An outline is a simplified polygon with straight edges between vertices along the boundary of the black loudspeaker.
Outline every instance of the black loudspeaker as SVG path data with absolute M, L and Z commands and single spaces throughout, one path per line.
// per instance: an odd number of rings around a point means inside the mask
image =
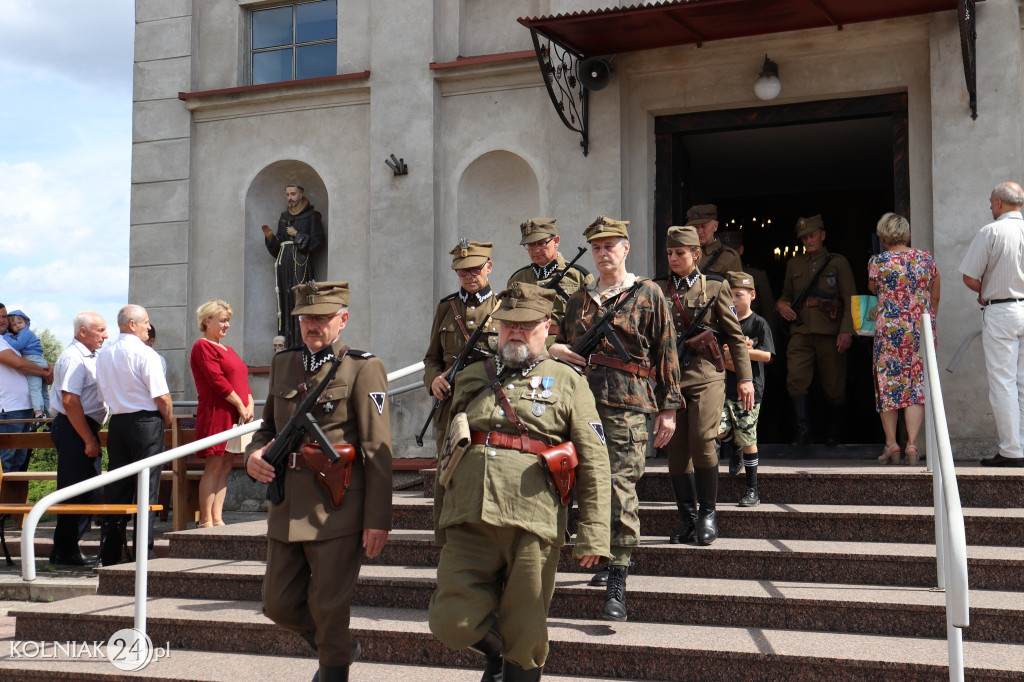
M 604 89 L 609 83 L 612 71 L 610 65 L 602 59 L 594 57 L 590 57 L 582 61 L 579 66 L 579 76 L 581 84 L 587 89 L 593 91 L 598 91 Z

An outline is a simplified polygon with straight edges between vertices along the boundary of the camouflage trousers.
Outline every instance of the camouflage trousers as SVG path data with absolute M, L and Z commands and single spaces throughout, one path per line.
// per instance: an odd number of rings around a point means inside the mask
M 757 425 L 760 406 L 757 402 L 751 410 L 744 410 L 740 401 L 727 399 L 723 406 L 718 433 L 720 435 L 733 431 L 735 443 L 740 446 L 757 446 Z
M 648 414 L 606 406 L 599 403 L 597 407 L 604 428 L 611 472 L 611 534 L 610 543 L 613 553 L 613 564 L 628 565 L 631 548 L 639 544 L 640 533 L 639 502 L 636 490 L 636 483 L 643 476 L 648 443 Z

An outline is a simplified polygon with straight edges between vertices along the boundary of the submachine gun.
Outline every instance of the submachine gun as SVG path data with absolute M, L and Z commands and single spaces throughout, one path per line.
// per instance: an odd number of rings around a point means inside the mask
M 560 286 L 560 281 L 564 278 L 571 268 L 588 250 L 584 247 L 578 247 L 578 254 L 570 261 L 569 261 L 564 269 L 556 273 L 548 282 L 541 286 L 543 288 L 555 291 L 556 295 L 564 302 L 568 300 L 569 296 Z
M 613 348 L 621 361 L 627 363 L 632 362 L 632 358 L 614 330 L 610 326 L 615 316 L 636 293 L 642 284 L 639 280 L 616 302 L 617 303 L 583 334 L 571 348 L 573 352 L 585 358 L 592 354 L 601 340 L 606 339 Z
M 704 305 L 697 309 L 692 320 L 679 336 L 677 344 L 677 352 L 679 356 L 679 364 L 681 368 L 687 367 L 692 356 L 696 354 L 704 358 L 713 364 L 718 371 L 723 371 L 725 367 L 725 362 L 714 331 L 711 327 L 704 325 L 701 321 L 717 299 L 712 296 Z
M 272 503 L 280 503 L 284 498 L 284 475 L 291 455 L 300 449 L 304 438 L 308 433 L 320 447 L 329 464 L 338 463 L 341 458 L 317 421 L 311 412 L 319 397 L 335 375 L 345 355 L 330 359 L 331 366 L 326 376 L 313 390 L 308 392 L 295 413 L 277 435 L 263 460 L 275 467 L 275 479 L 268 484 L 267 497 Z M 325 473 L 319 472 L 318 479 L 332 495 L 332 500 L 340 497 L 331 487 Z M 346 457 L 350 463 L 354 455 L 354 448 L 350 445 L 338 447 L 352 451 Z
M 472 361 L 493 356 L 490 352 L 476 346 L 477 342 L 489 323 L 491 315 L 489 313 L 473 332 L 449 369 L 444 376 L 449 386 L 453 386 L 457 373 Z M 415 437 L 415 441 L 418 447 L 423 447 L 423 438 L 437 411 L 449 396 L 441 399 L 436 398 L 424 424 L 421 430 Z M 471 359 L 470 356 L 475 352 L 478 356 Z
M 821 266 L 814 274 L 809 282 L 801 289 L 793 300 L 790 305 L 796 316 L 794 320 L 788 321 L 783 318 L 781 320 L 784 332 L 789 335 L 791 326 L 800 326 L 804 323 L 799 314 L 804 306 L 806 299 L 813 293 L 818 280 L 831 260 L 835 257 L 831 253 Z

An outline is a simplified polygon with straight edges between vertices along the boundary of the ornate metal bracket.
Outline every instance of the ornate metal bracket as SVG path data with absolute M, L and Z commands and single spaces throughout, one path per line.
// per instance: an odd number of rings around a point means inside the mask
M 976 28 L 975 0 L 957 0 L 959 28 L 965 77 L 971 111 L 972 120 L 977 118 L 976 60 L 976 41 L 977 37 Z
M 531 27 L 531 34 L 536 54 L 549 96 L 556 112 L 565 126 L 582 136 L 581 145 L 584 156 L 588 156 L 589 148 L 588 125 L 588 91 L 581 83 L 579 77 L 579 64 L 584 58 Z

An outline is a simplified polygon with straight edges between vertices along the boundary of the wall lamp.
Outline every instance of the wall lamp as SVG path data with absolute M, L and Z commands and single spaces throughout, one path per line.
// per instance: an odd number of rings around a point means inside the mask
M 755 94 L 760 100 L 767 101 L 775 99 L 781 93 L 781 83 L 779 76 L 778 65 L 770 59 L 766 53 L 762 70 L 754 84 L 754 90 Z

